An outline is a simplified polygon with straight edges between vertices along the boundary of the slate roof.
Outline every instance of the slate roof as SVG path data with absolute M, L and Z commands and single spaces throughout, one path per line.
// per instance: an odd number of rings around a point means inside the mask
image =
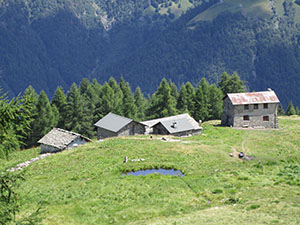
M 54 128 L 37 142 L 40 144 L 42 144 L 52 146 L 62 150 L 63 149 L 64 149 L 73 141 L 78 137 L 80 137 L 84 139 L 89 142 L 91 141 L 90 139 L 74 132 L 73 132 L 58 128 Z
M 280 102 L 277 96 L 274 91 L 270 90 L 268 91 L 257 92 L 239 93 L 231 93 L 227 94 L 227 95 L 234 106 L 235 105 L 256 104 L 267 103 L 278 103 Z
M 197 122 L 187 113 L 184 114 L 181 114 L 173 116 L 161 118 L 146 121 L 140 122 L 142 123 L 149 127 L 152 127 L 158 123 L 161 122 L 171 121 L 172 122 L 181 120 L 181 121 L 185 120 L 187 122 L 182 124 L 184 124 L 189 123 L 192 127 L 192 128 L 196 130 L 201 128 Z M 186 126 L 185 124 L 184 126 Z
M 170 120 L 158 122 L 160 123 L 165 127 L 170 134 L 179 133 L 177 132 L 182 132 L 186 131 L 195 130 L 194 126 L 185 118 L 180 118 L 182 119 Z M 202 128 L 198 125 L 197 131 L 199 129 L 201 129 Z M 176 126 L 174 126 L 174 123 L 176 123 Z
M 96 123 L 94 125 L 98 127 L 103 128 L 110 131 L 115 132 L 117 132 L 130 123 L 135 120 L 133 120 L 119 115 L 113 113 L 109 113 L 101 119 Z M 144 125 L 143 123 L 142 125 Z

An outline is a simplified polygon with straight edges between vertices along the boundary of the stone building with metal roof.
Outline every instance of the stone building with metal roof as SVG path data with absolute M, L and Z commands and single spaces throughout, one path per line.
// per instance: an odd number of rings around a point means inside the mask
M 42 145 L 41 146 L 41 153 L 52 153 L 57 152 L 79 146 L 91 141 L 90 139 L 74 132 L 69 131 L 58 128 L 54 128 L 37 142 Z
M 199 123 L 194 120 L 189 114 L 185 113 L 186 114 L 181 114 L 174 116 L 167 117 L 151 120 L 141 122 L 146 125 L 147 125 L 146 132 L 148 134 L 161 134 L 166 135 L 183 136 L 196 135 L 201 133 L 202 129 L 199 125 Z
M 278 98 L 273 90 L 269 89 L 268 91 L 259 92 L 241 93 L 231 93 L 226 95 L 223 99 L 223 107 L 222 120 L 221 124 L 225 126 L 239 127 L 248 128 L 248 127 L 255 128 L 278 128 L 277 107 L 280 102 Z
M 140 134 L 144 134 L 145 132 L 145 125 L 136 121 L 133 120 L 113 113 L 109 113 L 101 119 L 96 123 L 94 124 L 97 128 L 98 139 L 102 139 L 110 137 L 125 136 L 135 135 Z

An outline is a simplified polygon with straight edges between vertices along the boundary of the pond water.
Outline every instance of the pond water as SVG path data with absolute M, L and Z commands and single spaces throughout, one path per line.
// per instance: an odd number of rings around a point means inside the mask
M 137 176 L 142 175 L 144 176 L 149 174 L 158 173 L 164 175 L 168 175 L 179 176 L 184 177 L 184 175 L 180 170 L 168 169 L 149 169 L 145 170 L 141 170 L 132 172 L 128 172 L 122 175 L 132 175 Z

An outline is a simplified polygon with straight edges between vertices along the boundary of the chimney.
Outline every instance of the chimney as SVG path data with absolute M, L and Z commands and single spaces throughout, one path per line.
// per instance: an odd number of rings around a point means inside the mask
M 270 88 L 266 89 L 269 91 L 272 91 L 272 89 Z
M 177 122 L 175 120 L 172 125 L 173 128 L 175 129 L 177 126 Z

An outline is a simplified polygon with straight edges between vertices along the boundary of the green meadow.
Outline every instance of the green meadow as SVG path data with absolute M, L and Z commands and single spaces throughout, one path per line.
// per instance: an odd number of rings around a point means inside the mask
M 203 131 L 202 135 L 185 138 L 176 138 L 177 141 L 162 141 L 160 136 L 137 136 L 125 138 L 114 138 L 99 142 L 94 142 L 75 149 L 63 151 L 31 164 L 24 172 L 25 179 L 18 188 L 22 206 L 19 216 L 28 215 L 41 206 L 43 224 L 300 224 L 300 117 L 280 117 L 279 122 L 280 129 L 274 130 L 234 129 L 227 127 L 218 127 L 219 121 L 210 121 L 203 124 Z M 151 168 L 172 168 L 181 170 L 186 176 L 183 177 L 155 174 L 144 176 L 123 176 L 124 172 Z M 39 155 L 39 148 L 16 152 L 7 161 L 0 160 L 0 169 L 6 169 Z M 241 151 L 255 158 L 247 162 L 236 157 L 229 157 L 230 152 L 236 154 Z M 130 160 L 142 158 L 146 161 L 122 163 L 126 155 Z

